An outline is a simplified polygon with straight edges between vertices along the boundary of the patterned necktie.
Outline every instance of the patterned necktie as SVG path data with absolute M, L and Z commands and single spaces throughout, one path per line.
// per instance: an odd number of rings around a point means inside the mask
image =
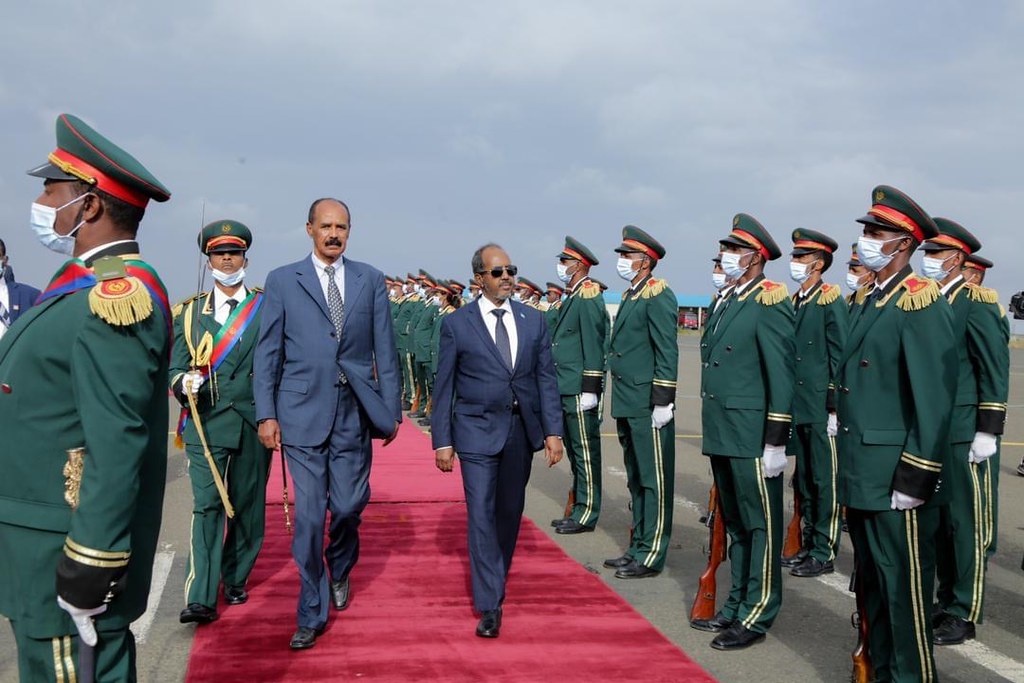
M 11 323 L 9 313 L 7 309 L 4 304 L 0 301 L 0 324 L 2 324 L 6 327 L 9 327 Z
M 495 342 L 499 352 L 508 369 L 512 371 L 513 367 L 510 339 L 502 318 L 506 311 L 499 309 L 495 309 L 491 311 L 496 317 Z
M 323 268 L 328 278 L 328 292 L 327 301 L 331 319 L 335 327 L 340 342 L 344 313 L 344 304 L 338 287 L 334 277 L 335 268 L 332 264 Z

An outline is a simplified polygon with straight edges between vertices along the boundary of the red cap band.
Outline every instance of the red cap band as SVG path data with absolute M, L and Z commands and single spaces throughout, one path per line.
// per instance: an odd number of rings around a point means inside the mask
M 746 231 L 734 228 L 731 234 L 746 242 L 757 249 L 763 256 L 766 260 L 770 260 L 770 251 L 755 237 Z
M 876 204 L 869 209 L 868 213 L 908 232 L 912 233 L 919 242 L 925 241 L 923 232 L 919 226 L 910 217 L 895 209 L 881 204 Z
M 930 243 L 942 245 L 961 250 L 970 255 L 972 252 L 968 245 L 962 241 L 950 235 L 942 234 L 927 241 Z
M 805 248 L 823 250 L 831 254 L 833 250 L 828 245 L 810 240 L 798 240 L 794 242 L 794 248 Z
M 659 259 L 657 253 L 651 248 L 641 242 L 630 239 L 624 239 L 622 244 L 636 251 L 644 253 L 656 261 Z
M 583 263 L 589 267 L 593 266 L 593 264 L 579 252 L 568 247 L 563 248 L 563 253 Z
M 104 174 L 94 167 L 64 150 L 59 148 L 49 155 L 49 161 L 66 173 L 73 175 L 78 178 L 117 198 L 140 208 L 145 208 L 149 202 L 149 197 Z

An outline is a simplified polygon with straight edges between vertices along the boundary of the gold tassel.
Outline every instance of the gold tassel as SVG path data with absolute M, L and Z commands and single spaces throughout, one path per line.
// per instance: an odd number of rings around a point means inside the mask
M 770 281 L 766 279 L 760 283 L 760 290 L 756 297 L 756 301 L 763 305 L 769 306 L 781 303 L 789 298 L 789 293 L 785 284 Z
M 90 310 L 98 317 L 114 326 L 127 326 L 146 320 L 154 312 L 152 299 L 145 287 L 137 278 L 128 276 L 99 282 L 90 290 L 88 299 Z
M 817 301 L 817 305 L 826 306 L 838 300 L 840 296 L 840 289 L 837 285 L 822 284 Z
M 642 298 L 648 299 L 660 295 L 667 287 L 667 281 L 663 279 L 655 279 L 653 278 L 649 280 L 641 291 L 640 296 Z M 598 285 L 597 289 L 600 289 Z
M 924 309 L 939 299 L 941 295 L 939 286 L 935 280 L 913 276 L 906 279 L 901 285 L 905 290 L 896 303 L 897 307 L 905 311 L 914 311 Z
M 589 299 L 597 297 L 601 292 L 600 286 L 591 280 L 586 280 L 580 287 L 577 294 L 580 298 Z
M 997 304 L 999 303 L 997 290 L 973 284 L 968 284 L 967 286 L 970 300 L 977 301 L 989 304 Z
M 862 305 L 866 299 L 869 293 L 871 286 L 866 286 L 857 290 L 853 295 L 854 299 L 854 303 L 858 305 Z
M 184 302 L 172 306 L 172 318 L 176 318 L 179 317 L 184 307 Z
M 174 440 L 174 444 L 177 449 L 184 449 L 184 443 L 181 435 L 176 433 Z

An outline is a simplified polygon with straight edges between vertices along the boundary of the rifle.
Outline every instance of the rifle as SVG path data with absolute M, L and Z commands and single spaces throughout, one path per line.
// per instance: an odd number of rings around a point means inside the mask
M 571 515 L 575 504 L 575 493 L 574 489 L 570 489 L 568 493 L 567 501 L 564 510 L 564 517 L 568 519 Z
M 713 618 L 715 614 L 717 589 L 716 582 L 716 572 L 726 556 L 726 540 L 724 520 L 722 516 L 718 497 L 717 486 L 712 485 L 709 495 L 709 503 L 706 524 L 709 529 L 709 540 L 708 563 L 706 568 L 699 579 L 699 584 L 690 613 L 690 621 Z
M 795 556 L 801 551 L 803 546 L 802 531 L 801 499 L 794 481 L 791 480 L 793 491 L 793 515 L 787 528 L 782 554 L 782 558 L 789 558 Z
M 852 683 L 868 683 L 874 679 L 873 669 L 868 650 L 868 621 L 862 587 L 859 580 L 859 572 L 855 567 L 851 581 L 851 590 L 855 591 L 857 611 L 851 615 L 851 623 L 858 632 L 857 644 L 851 654 L 853 665 L 851 676 Z

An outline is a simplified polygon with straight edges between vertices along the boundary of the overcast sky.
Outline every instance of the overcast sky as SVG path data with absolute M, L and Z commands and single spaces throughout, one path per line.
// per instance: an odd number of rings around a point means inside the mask
M 253 228 L 249 281 L 261 282 L 270 268 L 297 260 L 310 250 L 303 224 L 311 200 L 336 195 L 353 208 L 353 232 L 347 255 L 394 274 L 424 268 L 439 277 L 468 278 L 471 252 L 484 241 L 500 241 L 526 276 L 540 283 L 554 279 L 554 258 L 567 232 L 589 245 L 602 260 L 593 274 L 619 290 L 612 250 L 627 222 L 645 228 L 668 248 L 658 271 L 680 295 L 710 292 L 709 261 L 737 211 L 756 215 L 788 253 L 792 228 L 822 229 L 846 247 L 855 240 L 874 185 L 888 183 L 906 191 L 933 215 L 954 218 L 978 235 L 996 266 L 985 283 L 1000 289 L 1002 301 L 1024 286 L 1020 224 L 1024 201 L 1024 5 L 1019 2 L 968 2 L 658 1 L 402 2 L 213 0 L 154 3 L 61 1 L 6 4 L 0 12 L 0 83 L 0 230 L 20 280 L 43 286 L 62 259 L 38 246 L 28 227 L 29 206 L 41 185 L 23 171 L 43 161 L 54 146 L 54 118 L 62 111 L 77 114 L 138 158 L 174 192 L 170 203 L 151 203 L 140 234 L 144 253 L 178 299 L 196 289 L 196 235 L 204 219 L 235 218 Z M 768 275 L 791 284 L 784 258 L 770 265 Z M 842 284 L 841 265 L 826 278 Z

